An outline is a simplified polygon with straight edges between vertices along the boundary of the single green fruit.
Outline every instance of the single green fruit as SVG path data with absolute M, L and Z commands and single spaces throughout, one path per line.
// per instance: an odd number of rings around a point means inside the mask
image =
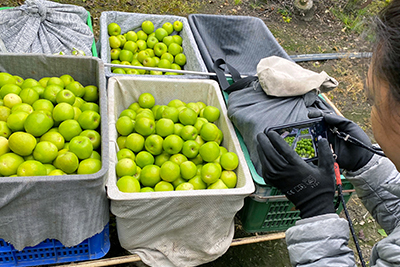
M 75 172 L 78 168 L 79 164 L 79 160 L 77 156 L 73 153 L 68 151 L 66 152 L 58 155 L 56 159 L 54 160 L 53 165 L 58 169 L 59 169 L 68 174 L 71 174 Z
M 140 192 L 141 189 L 139 181 L 131 176 L 124 176 L 119 179 L 118 180 L 116 184 L 118 188 L 121 192 L 128 193 Z
M 24 127 L 25 131 L 31 134 L 36 137 L 39 137 L 46 133 L 47 131 L 53 127 L 54 123 L 53 119 L 48 115 L 44 112 L 39 111 L 35 111 L 30 114 L 26 118 L 24 123 Z
M 10 176 L 16 174 L 17 174 L 17 170 L 20 164 L 24 163 L 24 158 L 14 153 L 10 152 L 11 153 L 6 153 L 0 156 L 0 174 L 3 176 Z
M 39 142 L 38 142 L 33 152 L 33 155 L 34 159 L 44 164 L 53 162 L 53 161 L 58 155 L 58 149 L 56 145 L 51 142 L 47 141 L 41 141 Z
M 66 141 L 70 141 L 73 137 L 78 136 L 82 131 L 82 129 L 80 125 L 76 120 L 70 119 L 62 122 L 61 123 L 58 128 L 59 132 L 64 138 Z
M 92 174 L 97 172 L 100 171 L 100 170 L 102 166 L 101 160 L 92 158 L 87 158 L 89 159 L 85 159 L 80 162 L 77 172 L 79 174 Z
M 12 151 L 17 154 L 21 156 L 26 156 L 31 155 L 37 143 L 36 138 L 32 135 L 28 133 L 22 132 L 15 132 L 9 136 L 9 146 Z
M 19 165 L 19 166 L 17 170 L 17 175 L 20 176 L 43 176 L 47 175 L 47 170 L 45 166 L 40 162 L 35 160 L 28 160 Z
M 24 125 L 25 121 L 29 114 L 25 112 L 21 111 L 17 111 L 17 112 L 12 113 L 8 116 L 7 121 L 7 125 L 12 132 L 23 131 L 24 129 Z
M 88 137 L 79 135 L 74 137 L 70 140 L 69 147 L 69 151 L 73 152 L 80 160 L 86 159 L 90 157 L 93 151 L 93 147 L 92 143 Z

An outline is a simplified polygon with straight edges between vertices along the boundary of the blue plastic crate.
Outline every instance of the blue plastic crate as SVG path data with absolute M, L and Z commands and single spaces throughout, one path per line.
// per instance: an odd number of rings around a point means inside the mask
M 2 239 L 0 239 L 0 266 L 32 266 L 52 264 L 67 262 L 90 260 L 102 258 L 110 249 L 109 230 L 109 225 L 107 224 L 103 231 L 75 246 L 71 247 L 66 247 L 62 245 L 62 243 L 54 239 L 48 239 L 33 247 L 27 247 L 20 251 L 16 250 L 13 246 Z

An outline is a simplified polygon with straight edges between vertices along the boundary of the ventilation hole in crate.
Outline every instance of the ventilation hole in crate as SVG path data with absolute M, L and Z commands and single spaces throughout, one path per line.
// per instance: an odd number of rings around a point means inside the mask
M 14 262 L 14 258 L 12 257 L 10 253 L 0 253 L 0 263 L 3 263 Z
M 43 258 L 48 258 L 56 256 L 55 255 L 55 253 L 49 252 L 44 252 L 40 254 L 40 257 Z
M 290 212 L 286 213 L 286 214 L 285 218 L 289 218 L 290 219 L 294 217 L 297 217 L 297 212 Z
M 279 211 L 280 207 L 278 205 L 274 205 L 270 207 L 270 212 L 277 213 L 275 212 Z
M 264 222 L 263 227 L 264 228 L 270 227 L 270 223 L 268 222 Z
M 281 225 L 281 221 L 274 221 L 272 225 L 276 227 L 280 226 Z
M 269 214 L 265 217 L 265 219 L 263 220 L 267 221 L 274 220 L 272 219 L 276 216 Z

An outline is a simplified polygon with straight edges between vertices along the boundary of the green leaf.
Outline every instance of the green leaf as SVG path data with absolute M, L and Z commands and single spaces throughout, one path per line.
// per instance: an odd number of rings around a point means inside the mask
M 387 237 L 387 235 L 384 229 L 378 229 L 378 232 L 381 236 L 386 237 Z

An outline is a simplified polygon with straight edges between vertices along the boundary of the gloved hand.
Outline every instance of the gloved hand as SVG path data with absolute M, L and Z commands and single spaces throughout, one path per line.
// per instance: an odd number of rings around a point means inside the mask
M 323 114 L 324 118 L 327 125 L 330 129 L 327 129 L 328 135 L 328 141 L 332 146 L 334 151 L 337 156 L 336 160 L 339 165 L 339 167 L 349 171 L 356 171 L 367 164 L 372 157 L 373 153 L 363 148 L 341 139 L 335 134 L 330 130 L 336 127 L 338 131 L 346 133 L 364 143 L 365 145 L 372 146 L 370 139 L 362 129 L 355 123 L 341 116 L 334 114 Z M 310 113 L 309 118 L 321 116 L 321 113 Z
M 266 134 L 261 133 L 256 136 L 259 143 L 257 148 L 262 167 L 263 176 L 265 181 L 281 190 L 286 196 L 300 211 L 300 217 L 305 218 L 330 213 L 335 213 L 334 204 L 335 182 L 334 165 L 334 159 L 328 143 L 326 139 L 321 139 L 318 144 L 319 150 L 319 158 L 318 167 L 311 163 L 306 163 L 284 140 L 278 133 L 271 131 Z

